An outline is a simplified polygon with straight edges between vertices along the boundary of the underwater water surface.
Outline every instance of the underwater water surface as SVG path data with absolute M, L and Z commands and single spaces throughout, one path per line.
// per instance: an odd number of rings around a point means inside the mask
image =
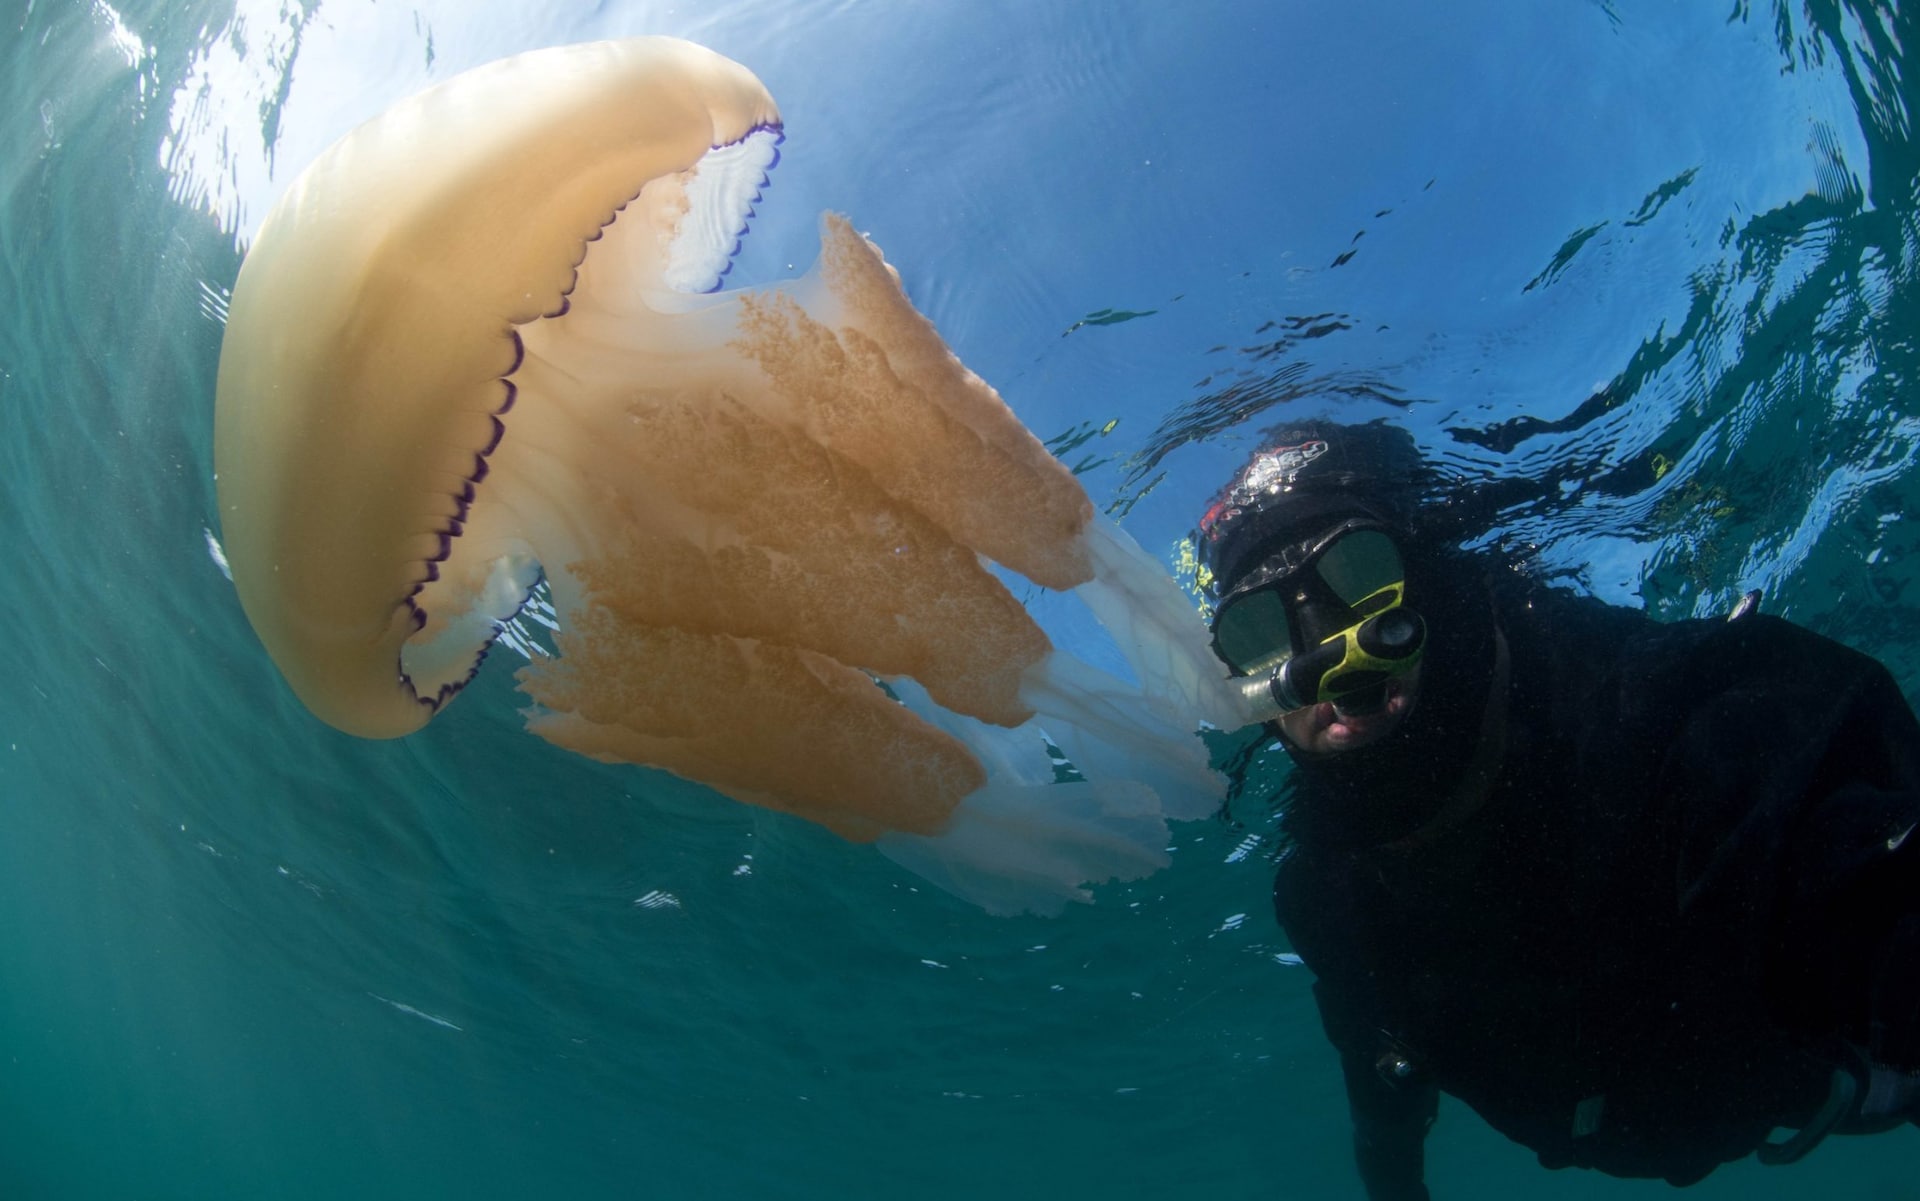
M 888 252 L 915 303 L 1124 526 L 1173 570 L 1199 512 L 1270 425 L 1304 414 L 1396 421 L 1463 482 L 1531 479 L 1492 532 L 1568 585 L 1669 618 L 1724 611 L 1740 594 L 1887 660 L 1910 697 L 1920 694 L 1920 534 L 1908 515 L 1920 486 L 1920 177 L 1904 48 L 1916 40 L 1912 11 L 1867 0 L 1465 0 L 1455 4 L 677 3 L 508 4 L 489 0 L 3 0 L 0 13 L 0 512 L 7 661 L 0 669 L 0 1196 L 49 1199 L 900 1197 L 1357 1197 L 1338 1070 L 1268 901 L 1275 816 L 1258 796 L 1172 831 L 1172 867 L 1052 917 L 993 918 L 821 829 L 647 770 L 599 766 L 527 736 L 504 651 L 440 720 L 402 741 L 359 742 L 320 724 L 291 696 L 248 626 L 220 563 L 211 455 L 214 378 L 227 302 L 245 247 L 274 198 L 329 142 L 400 97 L 505 53 L 584 39 L 662 32 L 700 41 L 754 69 L 781 104 L 787 141 L 733 278 L 764 283 L 806 270 L 821 209 L 844 210 Z M 1546 1171 L 1449 1102 L 1428 1150 L 1436 1197 L 1604 1198 L 1667 1195 L 1666 1185 Z M 1830 1142 L 1796 1168 L 1727 1167 L 1689 1196 L 1914 1198 L 1919 1133 Z M 1047 595 L 1023 595 L 1062 647 L 1112 658 L 1086 616 Z

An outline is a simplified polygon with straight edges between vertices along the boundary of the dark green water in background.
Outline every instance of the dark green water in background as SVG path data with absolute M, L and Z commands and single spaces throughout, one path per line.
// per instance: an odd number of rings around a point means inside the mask
M 224 302 L 251 227 L 305 160 L 393 98 L 504 52 L 639 31 L 689 35 L 753 66 L 783 104 L 789 140 L 740 270 L 761 279 L 806 266 L 816 212 L 844 208 L 888 250 L 922 309 L 1150 549 L 1172 548 L 1263 427 L 1302 410 L 1398 420 L 1465 481 L 1520 475 L 1546 482 L 1499 530 L 1573 585 L 1668 617 L 1717 611 L 1753 587 L 1769 607 L 1881 656 L 1920 694 L 1916 580 L 1920 201 L 1905 54 L 1915 22 L 1891 3 L 1619 2 L 1139 5 L 1045 3 L 557 5 L 0 0 L 0 509 L 8 654 L 0 672 L 0 1196 L 43 1199 L 898 1197 L 1355 1197 L 1338 1076 L 1267 904 L 1266 812 L 1177 827 L 1173 868 L 1052 920 L 986 918 L 860 847 L 653 774 L 591 765 L 521 734 L 508 672 L 495 669 L 428 731 L 400 743 L 356 743 L 308 718 L 272 672 L 212 555 L 211 405 Z M 1829 1145 L 1796 1169 L 1727 1168 L 1690 1196 L 1920 1198 L 1912 1130 Z M 1652 1197 L 1666 1186 L 1544 1171 L 1451 1105 L 1430 1149 L 1437 1197 Z M 1034 597 L 1058 642 L 1099 655 L 1085 616 Z

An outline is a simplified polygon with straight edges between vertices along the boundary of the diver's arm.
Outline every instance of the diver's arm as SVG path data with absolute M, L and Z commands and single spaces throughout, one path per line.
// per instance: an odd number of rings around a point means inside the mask
M 1321 938 L 1326 909 L 1304 912 L 1291 904 L 1299 895 L 1288 887 L 1295 880 L 1283 871 L 1276 879 L 1276 911 L 1298 951 L 1318 975 L 1312 990 L 1327 1040 L 1339 1054 L 1353 1126 L 1355 1162 L 1369 1201 L 1431 1201 L 1424 1180 L 1424 1141 L 1437 1113 L 1438 1090 L 1411 1054 L 1398 1054 L 1405 1070 L 1394 1072 L 1382 1053 L 1399 1047 L 1383 1033 L 1378 1021 L 1384 1007 L 1373 993 L 1381 981 L 1352 958 L 1353 940 Z M 1394 1078 L 1382 1074 L 1384 1064 Z
M 1882 664 L 1804 629 L 1761 614 L 1696 630 L 1678 626 L 1668 638 L 1669 658 L 1694 679 L 1707 681 L 1674 737 L 1661 777 L 1675 826 L 1684 836 L 1681 862 L 1698 868 L 1682 882 L 1692 910 L 1720 923 L 1720 937 L 1763 968 L 1760 984 L 1777 1022 L 1818 1049 L 1838 1035 L 1880 1065 L 1920 1073 L 1920 727 L 1898 684 Z M 1818 681 L 1818 704 L 1802 693 L 1805 681 Z
M 1343 1051 L 1341 1058 L 1353 1123 L 1355 1162 L 1370 1201 L 1431 1201 L 1424 1181 L 1424 1141 L 1437 1113 L 1437 1090 L 1431 1083 L 1390 1084 L 1382 1078 L 1371 1059 Z
M 1876 963 L 1867 1006 L 1867 1027 L 1864 1039 L 1855 1039 L 1876 1063 L 1910 1074 L 1920 1073 L 1920 913 L 1903 914 L 1886 940 Z

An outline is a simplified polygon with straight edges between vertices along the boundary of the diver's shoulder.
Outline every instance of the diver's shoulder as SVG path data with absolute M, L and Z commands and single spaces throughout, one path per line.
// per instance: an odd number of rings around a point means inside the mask
M 1535 579 L 1519 573 L 1498 573 L 1491 582 L 1490 591 L 1497 620 L 1509 636 L 1535 629 L 1557 637 L 1602 637 L 1613 642 L 1657 629 L 1660 624 L 1642 610 L 1614 604 L 1558 583 Z

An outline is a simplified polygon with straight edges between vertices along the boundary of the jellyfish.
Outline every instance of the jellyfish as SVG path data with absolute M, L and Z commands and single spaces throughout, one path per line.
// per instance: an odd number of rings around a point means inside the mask
M 1054 912 L 1101 880 L 1138 878 L 1165 863 L 1166 821 L 1207 815 L 1219 800 L 1195 727 L 1237 721 L 1194 611 L 1162 566 L 1095 510 L 1081 486 L 914 309 L 882 252 L 837 214 L 823 217 L 819 263 L 804 277 L 764 289 L 721 289 L 783 138 L 776 104 L 748 69 L 700 46 L 664 37 L 538 49 L 460 74 L 345 135 L 295 181 L 260 227 L 235 284 L 216 382 L 215 455 L 220 523 L 241 607 L 291 689 L 315 716 L 354 736 L 391 739 L 418 730 L 456 699 L 503 628 L 544 580 L 559 618 L 556 651 L 519 670 L 533 733 L 594 760 L 655 767 L 867 843 L 945 888 L 994 912 Z M 1056 649 L 990 565 L 1081 597 L 1124 654 L 1135 678 L 1121 679 Z

